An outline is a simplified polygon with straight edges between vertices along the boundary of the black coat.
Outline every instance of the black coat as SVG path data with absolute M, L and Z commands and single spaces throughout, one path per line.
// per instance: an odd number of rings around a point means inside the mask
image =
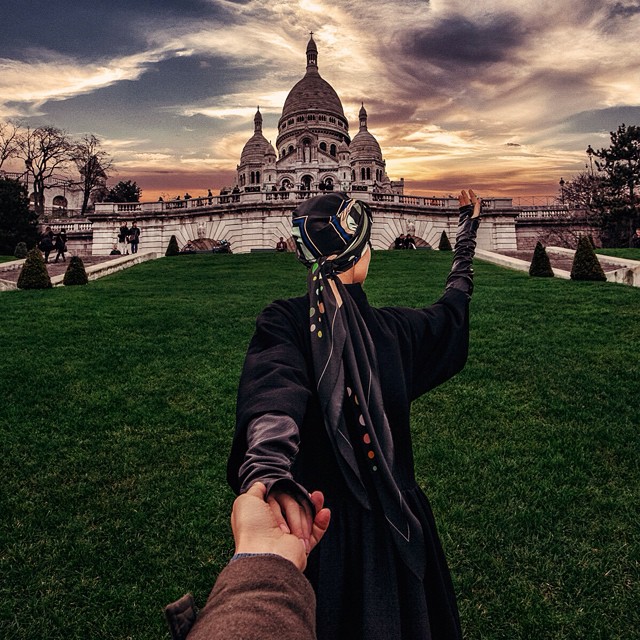
M 375 506 L 368 512 L 350 495 L 337 463 L 322 418 L 314 383 L 309 335 L 309 304 L 307 296 L 273 303 L 258 318 L 255 333 L 249 347 L 239 387 L 237 411 L 237 428 L 228 467 L 228 480 L 236 492 L 240 487 L 238 472 L 246 454 L 246 428 L 253 418 L 268 413 L 285 413 L 299 426 L 300 448 L 291 470 L 293 479 L 310 491 L 322 489 L 333 520 L 321 544 L 311 553 L 306 573 L 316 592 L 318 607 L 318 636 L 321 640 L 358 638 L 394 640 L 453 639 L 461 637 L 454 592 L 428 500 L 415 481 L 410 426 L 410 402 L 451 377 L 465 366 L 468 350 L 468 295 L 450 288 L 438 302 L 423 309 L 371 308 L 360 285 L 346 286 L 366 322 L 376 349 L 384 406 L 393 436 L 396 464 L 393 474 L 409 507 L 422 524 L 426 547 L 427 573 L 422 583 L 399 561 L 382 512 Z

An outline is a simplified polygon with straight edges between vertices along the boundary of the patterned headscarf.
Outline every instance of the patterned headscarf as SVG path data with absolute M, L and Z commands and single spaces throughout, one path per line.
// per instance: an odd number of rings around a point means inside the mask
M 398 552 L 409 569 L 422 579 L 425 568 L 424 541 L 420 524 L 403 499 L 393 474 L 395 459 L 392 435 L 384 409 L 375 347 L 365 322 L 357 306 L 337 276 L 357 263 L 368 245 L 371 232 L 372 215 L 367 203 L 348 198 L 345 193 L 332 193 L 307 200 L 293 212 L 293 235 L 296 241 L 298 258 L 308 267 L 309 319 L 313 364 L 319 400 L 328 434 L 345 480 L 353 495 L 366 510 L 372 508 L 365 484 L 372 486 L 383 510 Z M 363 481 L 362 473 L 366 473 L 368 482 Z

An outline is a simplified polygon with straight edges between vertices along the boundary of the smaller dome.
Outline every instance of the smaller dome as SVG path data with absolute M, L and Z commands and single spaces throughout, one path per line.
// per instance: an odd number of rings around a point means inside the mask
M 266 156 L 276 156 L 274 148 L 267 140 L 262 133 L 262 125 L 263 119 L 258 107 L 254 120 L 255 127 L 253 136 L 246 143 L 241 153 L 240 164 L 263 162 Z
M 349 148 L 351 153 L 351 161 L 364 160 L 375 160 L 382 161 L 382 154 L 380 146 L 376 139 L 371 133 L 366 130 L 360 130 L 353 139 Z
M 359 113 L 360 129 L 351 142 L 350 148 L 351 154 L 351 161 L 366 160 L 376 160 L 382 162 L 382 154 L 380 146 L 376 139 L 367 129 L 367 113 L 363 103 Z

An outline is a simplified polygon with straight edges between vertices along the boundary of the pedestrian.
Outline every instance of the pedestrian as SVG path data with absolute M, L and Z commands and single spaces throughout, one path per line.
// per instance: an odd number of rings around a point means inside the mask
M 119 248 L 122 255 L 126 255 L 129 254 L 129 235 L 130 231 L 125 220 L 120 227 L 118 236 Z
M 131 249 L 131 254 L 136 254 L 138 251 L 138 247 L 140 234 L 140 230 L 137 225 L 137 221 L 133 221 L 130 229 L 129 230 L 129 241 Z
M 60 256 L 62 257 L 63 262 L 66 262 L 65 253 L 67 250 L 67 237 L 66 232 L 63 228 L 55 237 L 55 243 L 54 247 L 56 250 L 56 256 L 54 262 L 57 263 Z
M 44 254 L 44 259 L 45 263 L 48 263 L 50 254 L 54 246 L 53 238 L 54 236 L 53 232 L 48 225 L 41 237 L 38 247 Z

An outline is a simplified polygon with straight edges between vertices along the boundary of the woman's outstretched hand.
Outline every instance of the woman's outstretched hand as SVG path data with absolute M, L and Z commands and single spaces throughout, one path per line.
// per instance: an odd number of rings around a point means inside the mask
M 473 205 L 473 212 L 470 218 L 475 218 L 479 216 L 481 211 L 481 206 L 482 200 L 475 194 L 473 190 L 469 189 L 469 191 L 464 190 L 463 189 L 458 197 L 459 203 L 461 207 L 471 204 Z

